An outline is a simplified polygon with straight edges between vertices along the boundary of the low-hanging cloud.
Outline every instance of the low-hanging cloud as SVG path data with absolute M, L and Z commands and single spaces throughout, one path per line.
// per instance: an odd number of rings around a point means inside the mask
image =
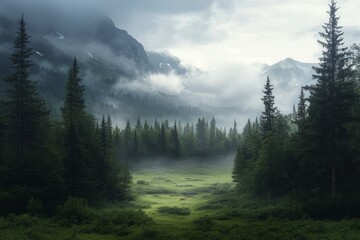
M 172 72 L 165 74 L 154 73 L 143 76 L 137 72 L 134 63 L 123 57 L 116 56 L 111 49 L 98 42 L 89 42 L 75 45 L 65 37 L 63 41 L 54 40 L 56 46 L 71 53 L 77 51 L 80 58 L 85 61 L 91 58 L 127 71 L 134 71 L 135 80 L 119 79 L 115 89 L 149 93 L 160 92 L 181 97 L 187 103 L 209 109 L 226 109 L 227 113 L 232 112 L 238 118 L 258 116 L 262 109 L 261 96 L 266 77 L 261 73 L 263 64 L 255 64 L 256 62 L 272 64 L 288 56 L 304 62 L 316 62 L 321 53 L 321 49 L 316 40 L 322 24 L 327 21 L 328 0 L 305 0 L 300 2 L 296 0 L 274 0 L 270 3 L 266 0 L 174 0 L 170 1 L 164 0 L 145 1 L 141 0 L 106 1 L 96 0 L 61 1 L 51 0 L 45 2 L 41 0 L 4 0 L 0 14 L 13 15 L 27 9 L 39 14 L 53 15 L 52 20 L 73 24 L 91 26 L 91 19 L 87 17 L 93 13 L 103 12 L 114 20 L 116 26 L 125 29 L 143 44 L 148 51 L 168 51 L 177 56 L 185 63 L 198 67 L 201 71 L 193 71 L 181 77 Z M 359 34 L 358 27 L 360 23 L 356 9 L 360 7 L 360 1 L 349 0 L 339 3 L 340 25 L 344 25 L 346 43 L 350 46 Z M 289 112 L 292 105 L 296 103 L 296 97 L 301 88 L 292 82 L 294 88 L 285 90 L 274 78 L 275 102 L 283 112 Z M 69 19 L 57 19 L 59 10 L 68 12 Z M 74 13 L 84 21 L 75 23 L 72 17 Z M 218 111 L 213 113 L 226 116 L 224 112 Z M 91 73 L 87 73 L 87 79 L 91 79 Z M 37 22 L 36 15 L 31 21 Z

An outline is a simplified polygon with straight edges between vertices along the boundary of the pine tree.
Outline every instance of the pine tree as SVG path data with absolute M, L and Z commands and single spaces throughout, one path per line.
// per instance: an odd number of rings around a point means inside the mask
M 133 140 L 134 138 L 133 147 L 133 157 L 136 159 L 140 158 L 139 157 L 139 145 L 138 136 L 137 129 L 135 129 L 134 132 L 134 136 Z
M 6 211 L 20 212 L 24 210 L 27 202 L 32 197 L 39 198 L 47 204 L 53 204 L 55 200 L 61 193 L 59 189 L 60 167 L 56 157 L 52 140 L 50 133 L 51 129 L 49 117 L 49 111 L 46 110 L 44 102 L 39 96 L 35 83 L 29 79 L 29 72 L 32 64 L 30 60 L 32 49 L 28 47 L 30 37 L 27 33 L 24 17 L 22 16 L 19 22 L 19 26 L 14 44 L 14 50 L 10 57 L 12 68 L 12 74 L 5 78 L 8 86 L 6 92 L 7 100 L 2 103 L 4 113 L 2 117 L 3 131 L 2 161 L 0 166 L 1 172 L 0 190 L 6 198 L 1 199 L 9 202 L 0 202 L 0 206 L 7 208 L 5 209 L 0 208 L 0 212 Z M 56 196 L 49 194 L 55 192 Z
M 178 130 L 177 129 L 177 125 L 176 120 L 174 126 L 174 127 L 171 132 L 171 137 L 172 143 L 171 141 L 172 146 L 171 153 L 173 157 L 179 157 L 181 154 L 179 138 Z
M 308 109 L 312 138 L 316 145 L 315 154 L 320 157 L 323 162 L 323 169 L 329 169 L 329 175 L 331 179 L 331 195 L 335 196 L 336 193 L 337 173 L 338 166 L 344 155 L 344 143 L 347 136 L 346 123 L 351 121 L 350 110 L 354 103 L 356 94 L 354 90 L 355 86 L 350 77 L 352 73 L 350 62 L 350 53 L 346 47 L 343 47 L 344 43 L 342 28 L 338 24 L 339 19 L 336 15 L 338 9 L 334 0 L 332 0 L 329 6 L 329 21 L 323 25 L 324 32 L 320 32 L 320 36 L 323 40 L 318 41 L 323 48 L 322 57 L 319 58 L 320 62 L 319 67 L 313 67 L 316 73 L 312 77 L 317 81 L 315 85 L 307 86 L 306 89 L 310 92 Z M 319 179 L 326 179 L 328 176 L 320 176 Z
M 304 91 L 302 87 L 299 97 L 298 110 L 296 116 L 296 123 L 298 127 L 298 132 L 300 135 L 304 135 L 305 131 L 305 127 L 307 115 L 306 110 L 306 103 L 304 95 Z
M 106 131 L 108 146 L 111 149 L 113 146 L 113 134 L 112 121 L 110 115 L 108 114 L 106 122 Z
M 264 85 L 265 90 L 263 91 L 264 95 L 264 97 L 260 100 L 262 100 L 265 108 L 261 116 L 261 127 L 263 136 L 266 137 L 273 129 L 273 123 L 275 116 L 276 107 L 274 107 L 274 97 L 272 91 L 273 93 L 273 87 L 270 83 L 270 80 L 268 76 L 267 79 L 265 86 Z
M 66 85 L 66 93 L 64 105 L 62 109 L 62 122 L 64 130 L 64 141 L 63 139 L 64 158 L 63 162 L 64 168 L 64 175 L 69 195 L 72 196 L 85 197 L 90 197 L 92 182 L 91 169 L 89 156 L 90 152 L 87 148 L 86 145 L 92 142 L 87 135 L 91 133 L 91 120 L 85 111 L 84 90 L 84 86 L 81 84 L 82 80 L 79 76 L 79 67 L 75 57 L 70 71 Z M 95 122 L 94 125 L 95 130 Z
M 124 145 L 121 138 L 121 133 L 119 128 L 116 124 L 114 131 L 113 136 L 114 134 L 113 147 L 114 145 L 115 157 L 116 161 L 119 163 L 123 160 L 124 156 Z
M 124 153 L 126 158 L 130 158 L 132 153 L 132 149 L 133 137 L 131 125 L 129 120 L 127 120 L 125 129 L 124 130 Z
M 208 126 L 206 120 L 205 122 L 205 118 L 199 118 L 197 123 L 196 126 L 196 130 L 197 148 L 198 152 L 200 156 L 205 156 L 207 155 L 209 151 L 208 138 Z
M 19 23 L 18 35 L 15 40 L 14 45 L 14 51 L 10 58 L 12 64 L 13 74 L 4 79 L 9 84 L 9 89 L 6 91 L 8 100 L 4 102 L 5 114 L 5 123 L 7 131 L 8 147 L 9 150 L 16 155 L 15 157 L 19 163 L 20 171 L 24 174 L 17 180 L 24 185 L 27 180 L 25 174 L 28 163 L 26 159 L 27 151 L 36 147 L 37 139 L 41 124 L 48 122 L 48 112 L 45 108 L 44 102 L 40 99 L 34 82 L 28 79 L 29 71 L 31 64 L 30 58 L 32 53 L 32 49 L 26 46 L 28 45 L 30 36 L 29 37 L 26 31 L 26 26 L 23 15 Z
M 164 123 L 163 124 L 162 122 L 160 131 L 159 136 L 159 143 L 160 153 L 161 155 L 165 155 L 167 152 L 167 144 L 165 128 Z
M 210 149 L 211 151 L 215 151 L 217 147 L 216 144 L 216 122 L 215 117 L 213 117 L 210 123 L 210 129 L 209 133 L 210 143 Z
M 234 122 L 233 129 L 232 127 L 229 131 L 230 145 L 230 147 L 232 150 L 236 150 L 238 147 L 238 134 L 239 136 L 237 129 L 237 124 L 235 119 Z

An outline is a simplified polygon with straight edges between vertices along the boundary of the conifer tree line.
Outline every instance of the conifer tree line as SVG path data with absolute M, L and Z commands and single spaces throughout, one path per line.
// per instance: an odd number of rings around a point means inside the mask
M 133 127 L 128 119 L 124 130 L 116 126 L 114 132 L 114 136 L 116 140 L 116 144 L 115 148 L 117 152 L 117 158 L 121 161 L 129 161 L 135 163 L 139 160 L 150 159 L 154 157 L 172 159 L 176 159 L 182 157 L 194 157 L 203 158 L 230 153 L 236 151 L 238 145 L 240 140 L 240 136 L 237 130 L 237 125 L 235 121 L 233 126 L 227 133 L 226 128 L 221 128 L 217 127 L 215 118 L 211 119 L 210 123 L 204 118 L 199 118 L 195 124 L 177 122 L 171 123 L 167 120 L 160 122 L 155 120 L 153 124 L 149 124 L 146 120 L 143 123 L 139 117 Z
M 6 96 L 0 107 L 0 215 L 24 212 L 30 202 L 35 200 L 42 203 L 45 213 L 50 213 L 68 197 L 76 197 L 85 199 L 91 203 L 95 204 L 106 201 L 116 201 L 128 198 L 131 176 L 126 165 L 117 161 L 115 147 L 117 143 L 110 117 L 104 118 L 99 122 L 90 114 L 86 110 L 84 99 L 84 87 L 79 76 L 80 70 L 75 58 L 69 72 L 66 87 L 66 95 L 62 109 L 62 121 L 56 121 L 50 118 L 44 102 L 39 95 L 36 87 L 36 83 L 29 78 L 32 49 L 28 47 L 30 37 L 26 31 L 26 25 L 23 15 L 19 22 L 19 27 L 14 44 L 14 50 L 10 57 L 12 68 L 12 74 L 5 78 L 8 87 L 4 90 Z
M 360 183 L 359 141 L 360 137 L 359 98 L 360 90 L 359 86 L 360 62 L 359 46 L 355 45 L 350 49 L 344 46 L 343 32 L 338 24 L 339 18 L 336 13 L 338 9 L 336 2 L 332 0 L 329 6 L 329 21 L 323 25 L 323 30 L 320 34 L 321 40 L 317 41 L 323 48 L 318 67 L 313 67 L 315 72 L 313 76 L 314 84 L 302 87 L 300 91 L 297 109 L 293 114 L 285 115 L 280 113 L 276 108 L 276 99 L 273 94 L 273 87 L 268 77 L 263 92 L 264 113 L 262 111 L 260 124 L 257 120 L 253 122 L 249 120 L 243 130 L 241 143 L 238 149 L 233 170 L 233 179 L 237 184 L 240 191 L 263 196 L 276 196 L 291 195 L 304 202 L 323 197 L 349 204 L 349 199 L 345 200 L 348 196 L 358 196 Z M 360 208 L 354 209 L 360 215 Z M 353 207 L 358 199 L 353 201 Z

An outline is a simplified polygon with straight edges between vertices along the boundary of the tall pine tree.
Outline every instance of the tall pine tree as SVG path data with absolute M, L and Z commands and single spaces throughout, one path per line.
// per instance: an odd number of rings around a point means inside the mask
M 86 197 L 84 198 L 90 197 L 90 189 L 93 184 L 91 175 L 90 160 L 87 155 L 88 152 L 86 148 L 86 144 L 90 143 L 90 139 L 87 137 L 90 131 L 89 130 L 89 117 L 85 111 L 84 86 L 81 84 L 82 80 L 79 76 L 79 67 L 76 58 L 74 58 L 72 66 L 69 72 L 68 79 L 66 85 L 66 93 L 64 106 L 62 109 L 62 122 L 64 130 L 64 141 L 63 139 L 64 147 L 64 155 L 63 159 L 64 171 L 64 175 L 69 196 Z
M 2 169 L 0 186 L 6 198 L 0 200 L 0 205 L 7 208 L 0 210 L 8 211 L 21 212 L 25 207 L 30 198 L 39 198 L 47 204 L 54 200 L 54 195 L 51 195 L 52 191 L 59 192 L 59 166 L 51 144 L 50 129 L 49 111 L 46 110 L 44 102 L 39 96 L 35 83 L 29 79 L 29 70 L 32 65 L 30 59 L 32 53 L 32 49 L 28 47 L 30 37 L 27 33 L 24 17 L 22 16 L 19 22 L 19 26 L 14 44 L 14 50 L 10 57 L 12 68 L 12 74 L 5 78 L 8 87 L 6 91 L 7 100 L 3 102 L 3 106 L 4 114 L 3 118 L 4 128 L 3 137 L 4 145 L 2 151 L 3 160 L 1 169 Z
M 273 86 L 271 85 L 269 77 L 267 77 L 267 79 L 266 83 L 264 87 L 265 88 L 263 92 L 264 94 L 263 98 L 260 99 L 263 101 L 264 107 L 264 111 L 262 112 L 261 119 L 261 127 L 263 136 L 266 137 L 273 129 L 276 107 L 274 107 L 274 105 Z
M 352 73 L 350 62 L 350 53 L 346 47 L 343 47 L 344 43 L 342 27 L 338 26 L 339 17 L 336 15 L 338 8 L 335 1 L 332 0 L 329 6 L 329 21 L 323 25 L 323 32 L 319 33 L 322 40 L 317 41 L 323 47 L 322 56 L 318 59 L 320 60 L 319 67 L 313 67 L 316 73 L 312 76 L 317 82 L 313 85 L 305 87 L 310 92 L 309 101 L 309 117 L 311 129 L 311 138 L 316 145 L 313 152 L 320 162 L 318 168 L 320 165 L 324 169 L 325 175 L 319 176 L 319 179 L 331 179 L 331 195 L 335 196 L 337 189 L 337 175 L 340 162 L 344 161 L 345 151 L 344 144 L 348 135 L 345 124 L 351 120 L 350 110 L 354 103 L 356 95 L 354 83 L 350 77 Z

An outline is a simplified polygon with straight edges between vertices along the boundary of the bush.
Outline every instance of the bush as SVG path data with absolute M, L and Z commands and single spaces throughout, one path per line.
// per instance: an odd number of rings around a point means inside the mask
M 136 184 L 137 183 L 139 185 L 149 185 L 149 182 L 148 182 L 144 180 L 137 180 Z
M 191 213 L 189 208 L 170 207 L 168 207 L 162 206 L 164 207 L 159 207 L 158 210 L 159 213 L 169 214 L 178 215 L 190 215 L 190 213 Z
M 42 213 L 43 211 L 43 205 L 39 198 L 31 198 L 26 208 L 28 213 L 33 216 L 36 216 Z
M 13 214 L 10 214 L 7 220 L 11 227 L 12 226 L 19 227 L 23 227 L 27 228 L 37 224 L 39 220 L 37 217 L 33 217 L 27 214 L 22 214 L 17 216 Z
M 317 219 L 338 219 L 336 220 L 343 219 L 344 217 L 355 218 L 360 218 L 360 203 L 359 205 L 360 197 L 358 196 L 343 196 L 339 195 L 338 197 L 334 199 L 323 197 L 308 199 L 303 205 L 303 211 L 307 214 L 312 218 Z
M 99 210 L 95 211 L 91 218 L 91 222 L 85 226 L 83 231 L 87 233 L 92 233 L 107 234 L 114 233 L 119 236 L 122 236 L 130 234 L 130 228 L 133 226 L 142 226 L 152 222 L 152 219 L 146 215 L 143 211 L 138 211 L 123 209 L 117 209 L 115 210 Z
M 203 216 L 194 220 L 193 223 L 197 229 L 202 231 L 205 232 L 211 231 L 212 227 L 213 229 L 214 224 L 213 220 L 208 216 Z
M 67 223 L 71 224 L 78 223 L 82 223 L 91 218 L 92 213 L 87 203 L 84 199 L 73 197 L 69 197 L 65 202 L 63 206 L 58 209 L 58 216 L 59 216 L 64 219 Z

